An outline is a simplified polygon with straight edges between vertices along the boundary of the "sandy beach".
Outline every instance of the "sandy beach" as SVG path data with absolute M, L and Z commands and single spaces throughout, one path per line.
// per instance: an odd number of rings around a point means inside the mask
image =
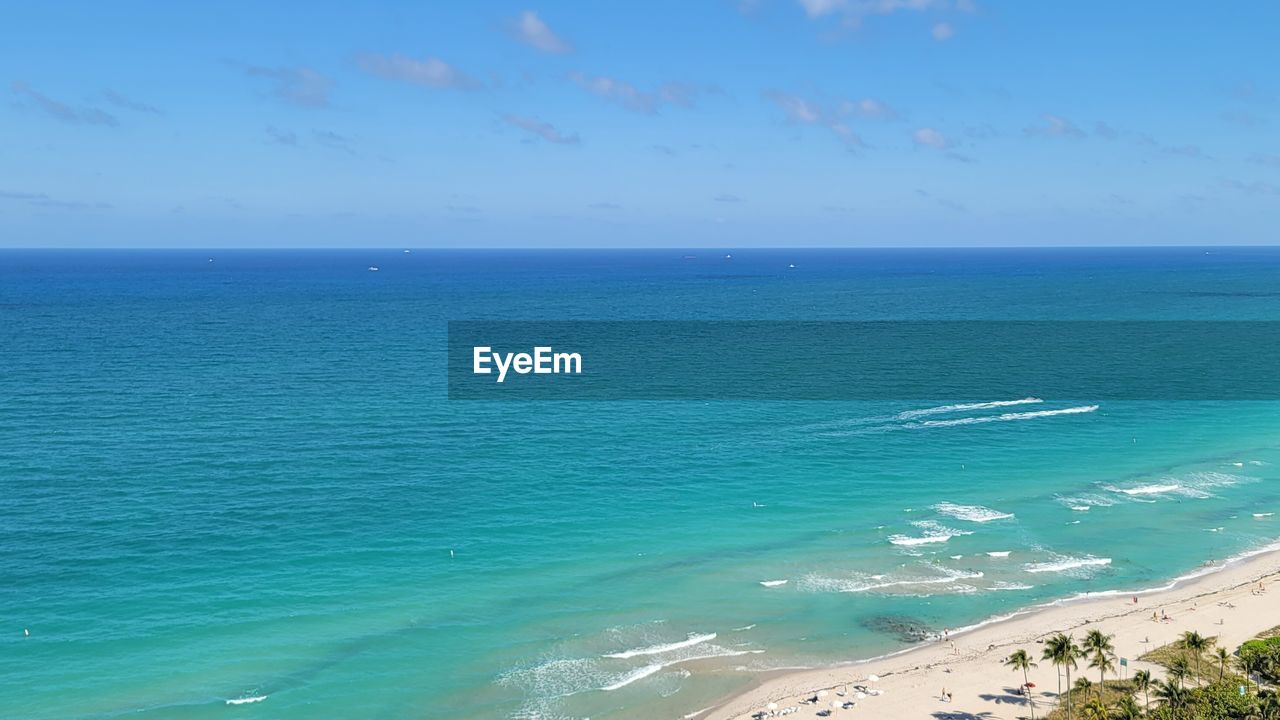
M 1218 644 L 1232 651 L 1246 640 L 1280 622 L 1280 549 L 1229 562 L 1218 570 L 1175 583 L 1171 588 L 1129 593 L 1101 594 L 1034 608 L 1015 616 L 948 633 L 948 638 L 892 656 L 831 667 L 765 676 L 754 687 L 712 708 L 686 716 L 709 720 L 742 720 L 774 703 L 780 708 L 799 708 L 786 717 L 816 717 L 820 710 L 832 710 L 832 702 L 856 701 L 856 708 L 833 710 L 831 718 L 873 717 L 885 720 L 920 718 L 1011 720 L 1031 716 L 1026 699 L 1017 693 L 1023 675 L 1003 666 L 1003 659 L 1021 647 L 1040 664 L 1029 672 L 1037 718 L 1054 708 L 1058 684 L 1057 670 L 1047 661 L 1039 661 L 1045 637 L 1063 631 L 1079 638 L 1091 627 L 1113 635 L 1117 656 L 1129 659 L 1124 677 L 1143 668 L 1162 678 L 1164 669 L 1135 659 L 1149 650 L 1174 641 L 1186 630 L 1217 637 Z M 855 684 L 878 692 L 858 699 Z M 1072 679 L 1083 673 L 1096 682 L 1097 674 L 1082 665 Z M 800 702 L 822 692 L 817 704 Z M 942 701 L 943 690 L 951 694 L 950 702 Z

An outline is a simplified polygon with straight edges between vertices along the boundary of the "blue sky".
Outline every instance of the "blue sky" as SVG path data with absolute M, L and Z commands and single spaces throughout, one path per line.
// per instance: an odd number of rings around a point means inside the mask
M 206 3 L 7 3 L 0 36 L 0 246 L 268 247 L 297 246 L 518 247 L 1272 244 L 1280 224 L 1280 64 L 1280 4 L 1272 2 L 998 2 L 994 0 L 728 0 L 604 3 L 528 2 Z

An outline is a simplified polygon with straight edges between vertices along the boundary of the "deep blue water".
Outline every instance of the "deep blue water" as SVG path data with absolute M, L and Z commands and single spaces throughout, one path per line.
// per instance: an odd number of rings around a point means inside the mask
M 1270 402 L 1129 402 L 1047 397 L 1018 405 L 929 410 L 949 403 L 658 402 L 468 403 L 445 400 L 445 322 L 454 319 L 1280 319 L 1280 249 L 1262 248 L 1089 250 L 800 250 L 726 251 L 0 251 L 0 714 L 8 717 L 531 718 L 678 717 L 740 687 L 755 670 L 876 655 L 903 645 L 885 618 L 904 618 L 923 628 L 956 627 L 1074 592 L 1150 587 L 1277 539 L 1280 406 Z

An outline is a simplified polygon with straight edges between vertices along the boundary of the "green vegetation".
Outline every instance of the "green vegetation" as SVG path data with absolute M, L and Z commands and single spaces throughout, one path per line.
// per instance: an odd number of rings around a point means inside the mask
M 1116 678 L 1117 658 L 1112 636 L 1095 629 L 1088 631 L 1078 645 L 1072 636 L 1061 632 L 1045 640 L 1042 659 L 1053 664 L 1059 673 L 1057 707 L 1045 717 L 1051 720 L 1280 720 L 1280 690 L 1270 686 L 1280 683 L 1280 625 L 1243 644 L 1234 654 L 1216 644 L 1217 638 L 1186 631 L 1178 641 L 1146 653 L 1139 659 L 1163 667 L 1163 678 L 1148 670 L 1137 670 L 1129 679 Z M 1003 665 L 1022 674 L 1025 685 L 1029 668 L 1037 667 L 1025 650 L 1018 650 L 1003 660 Z M 1099 673 L 1096 680 L 1071 675 L 1082 660 Z M 1029 706 L 1034 719 L 1034 706 Z

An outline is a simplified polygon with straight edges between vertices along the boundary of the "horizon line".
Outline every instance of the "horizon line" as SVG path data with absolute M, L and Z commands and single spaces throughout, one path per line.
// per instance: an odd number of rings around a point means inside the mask
M 438 251 L 561 251 L 580 250 L 603 251 L 654 251 L 671 250 L 694 251 L 716 251 L 729 250 L 743 252 L 770 250 L 806 251 L 813 250 L 1004 250 L 1145 249 L 1213 249 L 1280 248 L 1280 243 L 1261 244 L 1163 244 L 1120 245 L 1102 244 L 1055 245 L 892 245 L 770 246 L 605 246 L 420 246 L 405 245 L 368 247 L 352 246 L 129 246 L 63 246 L 49 247 L 27 246 L 0 247 L 0 252 L 15 251 L 179 251 L 203 252 L 224 251 L 400 251 L 408 250 L 429 252 Z

